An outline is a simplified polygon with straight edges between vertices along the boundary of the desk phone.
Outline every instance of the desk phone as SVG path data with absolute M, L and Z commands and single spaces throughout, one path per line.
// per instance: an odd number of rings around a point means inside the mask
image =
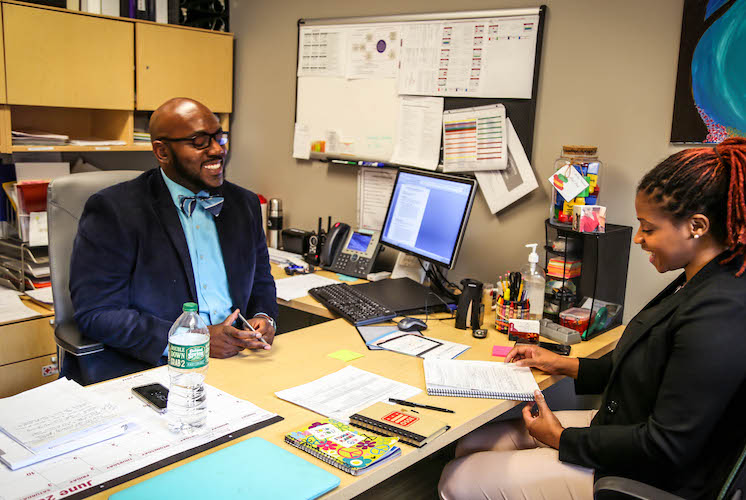
M 324 250 L 323 266 L 326 270 L 364 279 L 371 272 L 380 248 L 379 244 L 381 231 L 362 229 L 351 230 L 350 226 L 342 223 L 337 223 L 328 234 Z

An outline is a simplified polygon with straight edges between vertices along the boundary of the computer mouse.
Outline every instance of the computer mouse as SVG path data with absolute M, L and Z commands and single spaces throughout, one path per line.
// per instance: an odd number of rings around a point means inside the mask
M 423 320 L 411 317 L 405 317 L 398 322 L 398 328 L 399 330 L 408 332 L 413 331 L 421 331 L 427 329 L 427 325 Z

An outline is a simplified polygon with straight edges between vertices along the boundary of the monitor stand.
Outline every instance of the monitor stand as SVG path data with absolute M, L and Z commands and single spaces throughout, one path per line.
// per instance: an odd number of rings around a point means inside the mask
M 437 294 L 428 287 L 418 283 L 409 278 L 399 278 L 395 279 L 385 279 L 380 281 L 355 285 L 353 287 L 367 296 L 387 306 L 398 314 L 403 315 L 439 312 L 448 310 L 446 304 L 453 304 L 454 300 Z

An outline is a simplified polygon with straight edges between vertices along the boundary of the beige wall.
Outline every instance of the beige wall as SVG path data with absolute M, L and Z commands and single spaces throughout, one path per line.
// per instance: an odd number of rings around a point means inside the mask
M 597 144 L 603 163 L 601 204 L 608 206 L 609 222 L 637 227 L 633 203 L 635 187 L 641 175 L 674 150 L 669 142 L 683 0 L 549 0 L 539 83 L 533 163 L 541 188 L 494 217 L 480 194 L 477 198 L 453 279 L 468 276 L 487 281 L 526 262 L 525 243 L 544 241 L 543 221 L 548 213 L 548 177 L 563 144 Z M 236 36 L 234 110 L 228 179 L 267 196 L 283 199 L 286 227 L 314 228 L 317 216 L 333 215 L 335 219 L 355 223 L 356 169 L 298 160 L 292 158 L 298 19 L 505 8 L 537 5 L 516 0 L 463 0 L 457 4 L 444 0 L 380 0 L 376 2 L 329 0 L 235 0 L 231 2 L 231 27 Z M 638 247 L 633 246 L 629 266 L 625 322 L 675 275 L 659 276 Z

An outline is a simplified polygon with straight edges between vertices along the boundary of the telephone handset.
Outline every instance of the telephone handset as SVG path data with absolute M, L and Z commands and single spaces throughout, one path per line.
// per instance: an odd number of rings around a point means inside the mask
M 342 223 L 337 223 L 332 228 L 327 236 L 326 242 L 322 252 L 322 267 L 328 270 L 355 277 L 366 278 L 371 272 L 380 248 L 380 231 L 361 229 L 351 230 L 349 225 Z
M 328 232 L 321 254 L 320 263 L 323 268 L 331 265 L 339 250 L 339 248 L 345 239 L 350 229 L 348 224 L 337 222 Z

